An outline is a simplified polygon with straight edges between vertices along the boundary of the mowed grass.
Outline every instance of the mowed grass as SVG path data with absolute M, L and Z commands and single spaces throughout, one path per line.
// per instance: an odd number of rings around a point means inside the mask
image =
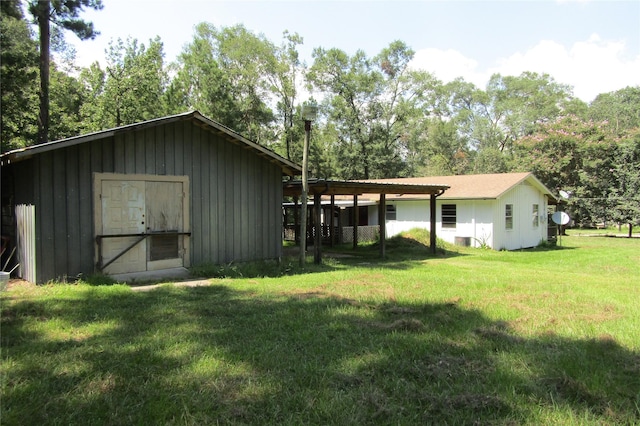
M 364 247 L 353 257 L 336 257 L 300 272 L 292 258 L 263 277 L 237 266 L 227 270 L 229 278 L 212 279 L 207 287 L 180 287 L 169 284 L 145 292 L 122 285 L 104 286 L 74 285 L 18 286 L 2 294 L 1 424 L 17 424 L 284 424 L 293 425 L 310 424 L 640 424 L 640 239 L 566 236 L 561 248 L 503 252 L 449 247 L 432 257 L 418 235 L 390 241 L 387 261 L 377 260 L 375 247 Z

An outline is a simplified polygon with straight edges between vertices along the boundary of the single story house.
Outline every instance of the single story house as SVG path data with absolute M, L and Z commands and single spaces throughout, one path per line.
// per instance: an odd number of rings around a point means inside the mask
M 548 206 L 557 202 L 555 196 L 531 173 L 512 173 L 444 176 L 369 180 L 377 183 L 448 185 L 449 189 L 436 198 L 436 227 L 438 238 L 451 243 L 468 246 L 512 250 L 537 246 L 541 242 L 548 239 L 548 218 Z M 431 229 L 429 198 L 418 194 L 388 194 L 386 198 L 385 214 L 386 236 L 390 237 L 416 227 Z M 379 206 L 375 197 L 369 197 L 365 194 L 359 197 L 360 210 L 359 225 L 379 226 Z M 341 222 L 349 224 L 354 215 L 349 213 L 349 207 L 342 205 L 342 214 L 345 219 Z
M 283 176 L 300 175 L 300 167 L 266 148 L 248 140 L 232 130 L 194 111 L 16 150 L 1 155 L 2 189 L 2 238 L 17 248 L 18 275 L 33 282 L 72 278 L 99 272 L 125 279 L 181 271 L 191 265 L 279 258 L 282 254 L 282 222 Z

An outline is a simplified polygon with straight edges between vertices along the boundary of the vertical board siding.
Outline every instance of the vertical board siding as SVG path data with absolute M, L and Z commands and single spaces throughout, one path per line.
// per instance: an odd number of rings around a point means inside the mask
M 226 144 L 222 141 L 218 141 L 218 145 L 216 167 L 217 184 L 215 201 L 217 209 L 217 214 L 218 222 L 216 223 L 217 249 L 212 260 L 215 263 L 223 263 L 225 256 L 225 252 L 223 248 L 226 240 L 226 204 L 226 194 L 227 176 L 225 168 L 226 166 Z
M 208 256 L 209 262 L 213 263 L 217 263 L 219 241 L 219 224 L 220 220 L 218 214 L 218 181 L 221 177 L 218 168 L 218 160 L 220 156 L 220 140 L 213 140 L 208 143 L 209 149 L 209 154 L 207 162 L 208 178 L 209 184 L 207 196 L 209 201 L 209 240 L 210 248 Z
M 240 182 L 240 197 L 239 206 L 241 223 L 247 226 L 241 226 L 239 231 L 240 251 L 239 255 L 241 259 L 248 259 L 251 257 L 249 253 L 249 236 L 253 227 L 253 221 L 249 222 L 249 217 L 251 212 L 250 203 L 250 195 L 255 196 L 256 189 L 254 187 L 250 194 L 249 189 L 249 185 L 248 181 L 249 177 L 249 160 L 248 151 L 243 149 L 241 153 Z
M 198 233 L 206 237 L 202 239 L 202 255 L 204 259 L 210 259 L 212 254 L 211 223 L 211 204 L 209 196 L 210 192 L 210 184 L 212 171 L 210 166 L 211 154 L 211 145 L 207 139 L 208 133 L 197 127 L 194 133 L 194 139 L 198 139 L 200 144 L 200 152 L 199 161 L 201 165 L 200 170 L 200 185 L 199 198 L 201 202 L 201 215 L 200 228 Z
M 74 146 L 69 149 L 65 159 L 65 168 L 66 174 L 65 179 L 66 197 L 66 218 L 67 228 L 67 249 L 66 253 L 67 259 L 67 274 L 77 276 L 81 271 L 81 260 L 79 255 L 79 251 L 81 246 L 81 231 L 79 225 L 80 215 L 79 176 L 79 156 L 78 147 Z
M 230 144 L 225 144 L 224 151 L 225 161 L 226 159 L 224 171 L 226 180 L 225 182 L 224 195 L 224 221 L 225 227 L 224 232 L 225 240 L 221 247 L 223 254 L 224 252 L 223 262 L 229 262 L 233 257 L 234 224 L 235 220 L 233 207 L 234 201 L 234 191 L 236 190 L 234 187 L 234 165 L 232 160 L 233 154 L 233 146 Z
M 68 191 L 65 172 L 66 156 L 63 151 L 52 151 L 53 179 L 53 235 L 53 252 L 48 255 L 54 257 L 55 276 L 65 277 L 67 274 L 67 262 L 68 238 L 67 227 L 69 223 L 65 219 L 67 216 L 67 195 Z
M 115 162 L 114 167 L 114 173 L 125 173 L 126 165 L 126 161 L 127 157 L 125 151 L 125 135 L 121 133 L 115 135 L 114 140 L 113 147 L 114 157 L 122 160 Z
M 93 270 L 94 235 L 93 204 L 93 180 L 91 166 L 91 153 L 89 147 L 85 146 L 79 146 L 78 165 L 78 204 L 79 208 L 78 213 L 79 217 L 78 222 L 80 229 L 80 237 L 77 255 L 80 262 L 80 269 L 78 273 L 82 272 L 86 273 Z
M 201 161 L 202 157 L 201 152 L 201 143 L 199 137 L 200 133 L 198 127 L 192 127 L 187 141 L 192 147 L 192 155 L 190 162 L 192 166 L 191 175 L 192 183 L 191 187 L 192 193 L 192 229 L 193 233 L 192 244 L 192 248 L 195 262 L 198 263 L 204 259 L 203 254 L 205 241 L 201 232 L 198 231 L 202 229 L 202 190 Z
M 188 176 L 190 184 L 190 202 L 189 211 L 192 236 L 188 239 L 191 265 L 275 258 L 281 256 L 281 231 L 282 171 L 277 165 L 223 136 L 189 122 L 180 121 L 148 128 L 117 133 L 113 136 L 42 153 L 32 159 L 12 164 L 16 178 L 23 176 L 34 184 L 19 183 L 15 189 L 22 189 L 16 196 L 16 202 L 35 204 L 37 277 L 40 282 L 94 273 L 95 252 L 94 231 L 93 180 L 95 173 L 151 174 Z
M 56 248 L 54 243 L 55 215 L 54 198 L 55 194 L 53 184 L 53 164 L 51 151 L 42 155 L 38 159 L 39 166 L 38 181 L 38 194 L 40 197 L 40 203 L 36 203 L 36 225 L 38 233 L 36 239 L 37 248 L 36 252 L 37 266 L 38 270 L 37 273 L 38 279 L 50 280 L 56 278 L 55 261 L 55 252 Z

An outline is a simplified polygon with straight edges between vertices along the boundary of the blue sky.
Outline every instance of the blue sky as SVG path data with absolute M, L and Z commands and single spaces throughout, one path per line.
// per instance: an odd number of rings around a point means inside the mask
M 304 45 L 299 49 L 303 58 L 310 66 L 312 49 L 316 47 L 339 48 L 352 55 L 359 48 L 372 57 L 394 40 L 403 40 L 417 53 L 411 66 L 429 71 L 445 82 L 460 76 L 484 89 L 490 74 L 518 75 L 525 70 L 551 74 L 557 82 L 573 85 L 575 95 L 588 102 L 598 94 L 640 84 L 640 1 L 570 0 L 503 1 L 443 0 L 384 1 L 346 0 L 339 1 L 157 0 L 103 0 L 104 10 L 84 12 L 83 17 L 92 21 L 101 34 L 96 40 L 80 42 L 71 35 L 67 39 L 76 46 L 79 64 L 86 66 L 97 59 L 104 63 L 104 51 L 112 39 L 132 37 L 146 43 L 157 35 L 163 40 L 167 60 L 171 61 L 192 38 L 194 25 L 206 21 L 220 27 L 242 23 L 251 31 L 263 34 L 273 42 L 280 44 L 283 31 L 296 32 L 304 38 Z

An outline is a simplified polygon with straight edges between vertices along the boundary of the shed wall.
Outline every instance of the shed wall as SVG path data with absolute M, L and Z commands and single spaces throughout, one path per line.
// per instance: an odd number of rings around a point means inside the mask
M 190 220 L 191 224 L 191 264 L 216 263 L 274 258 L 281 256 L 282 221 L 281 216 L 282 186 L 282 168 L 218 134 L 187 121 L 178 121 L 144 129 L 117 133 L 113 136 L 42 153 L 30 159 L 9 165 L 15 179 L 15 202 L 36 204 L 38 282 L 92 273 L 94 269 L 93 178 L 94 173 L 149 174 L 188 176 L 191 188 Z

